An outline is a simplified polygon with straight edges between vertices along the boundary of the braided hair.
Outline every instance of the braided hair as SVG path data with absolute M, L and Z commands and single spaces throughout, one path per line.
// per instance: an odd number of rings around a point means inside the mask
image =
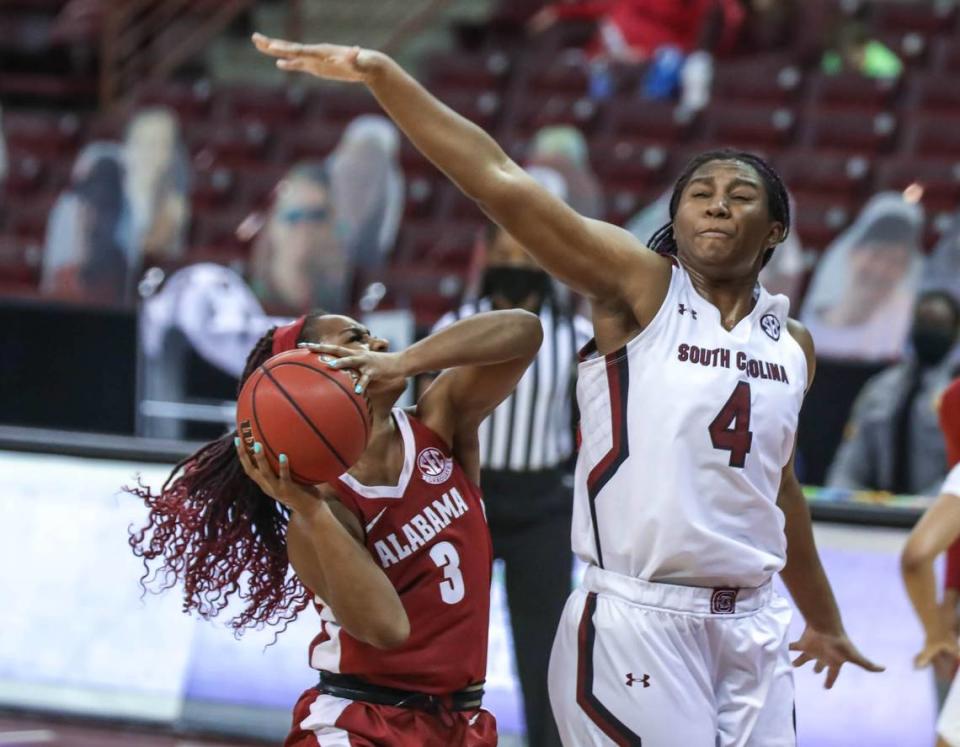
M 659 254 L 676 256 L 678 249 L 673 228 L 673 223 L 679 204 L 681 195 L 695 172 L 706 163 L 723 160 L 740 161 L 754 168 L 764 184 L 767 197 L 768 211 L 772 220 L 782 223 L 784 230 L 778 243 L 786 239 L 789 233 L 791 216 L 789 197 L 785 184 L 780 176 L 765 160 L 754 154 L 734 149 L 719 149 L 705 152 L 691 159 L 687 164 L 675 183 L 669 206 L 670 221 L 655 232 L 648 242 L 648 247 Z M 772 257 L 775 247 L 770 247 L 765 252 L 761 266 L 765 266 Z
M 246 605 L 229 623 L 238 635 L 246 628 L 282 623 L 281 631 L 308 605 L 311 596 L 295 574 L 290 574 L 285 535 L 290 511 L 264 493 L 244 472 L 234 448 L 235 429 L 178 462 L 156 495 L 141 481 L 125 490 L 143 500 L 149 510 L 147 522 L 140 530 L 130 530 L 129 544 L 145 567 L 140 586 L 156 585 L 161 591 L 183 582 L 185 613 L 194 610 L 206 620 L 217 615 L 236 594 Z M 256 344 L 248 356 L 237 393 L 249 376 L 271 356 L 275 328 L 271 328 Z M 308 314 L 306 326 L 323 314 Z

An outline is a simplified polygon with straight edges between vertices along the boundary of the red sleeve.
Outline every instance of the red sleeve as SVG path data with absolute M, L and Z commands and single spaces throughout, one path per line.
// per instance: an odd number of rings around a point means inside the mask
M 948 548 L 947 554 L 945 580 L 944 585 L 945 589 L 952 589 L 960 591 L 960 538 Z

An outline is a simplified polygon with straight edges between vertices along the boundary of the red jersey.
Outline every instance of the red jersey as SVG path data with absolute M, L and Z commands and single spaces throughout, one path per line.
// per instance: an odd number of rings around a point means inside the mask
M 392 412 L 403 439 L 404 463 L 397 486 L 364 486 L 346 473 L 332 484 L 343 504 L 357 516 L 366 533 L 365 544 L 396 589 L 410 621 L 410 637 L 401 647 L 384 652 L 356 639 L 340 627 L 329 608 L 317 597 L 322 629 L 310 646 L 310 665 L 316 669 L 358 676 L 373 684 L 433 694 L 448 694 L 485 679 L 492 565 L 492 543 L 486 521 L 480 488 L 470 481 L 441 437 L 399 408 Z

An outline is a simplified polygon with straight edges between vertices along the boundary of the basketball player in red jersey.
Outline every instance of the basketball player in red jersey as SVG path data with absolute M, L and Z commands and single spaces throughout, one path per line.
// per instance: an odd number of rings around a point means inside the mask
M 224 607 L 226 597 L 242 589 L 247 606 L 233 626 L 290 620 L 313 600 L 322 626 L 310 649 L 310 666 L 320 671 L 320 684 L 306 691 L 297 703 L 286 747 L 413 747 L 484 746 L 497 744 L 495 718 L 481 707 L 486 661 L 492 552 L 479 486 L 478 425 L 514 387 L 539 348 L 542 333 L 537 316 L 521 311 L 498 311 L 467 318 L 399 353 L 387 353 L 387 344 L 351 318 L 333 315 L 311 315 L 270 331 L 249 357 L 243 380 L 270 356 L 301 345 L 318 353 L 331 367 L 354 370 L 371 403 L 373 422 L 368 448 L 349 471 L 330 483 L 308 487 L 290 480 L 291 463 L 280 454 L 280 475 L 274 474 L 259 443 L 251 456 L 233 432 L 183 461 L 156 497 L 145 487 L 136 491 L 151 507 L 149 525 L 130 541 L 146 562 L 161 556 L 168 584 L 178 575 L 184 583 L 187 607 L 209 617 Z M 442 370 L 412 409 L 393 407 L 411 375 Z
M 788 317 L 789 300 L 767 293 L 758 280 L 760 271 L 790 229 L 789 201 L 782 180 L 764 160 L 746 152 L 714 151 L 693 158 L 677 180 L 670 204 L 670 220 L 645 246 L 622 228 L 577 214 L 523 171 L 489 135 L 439 102 L 388 56 L 373 50 L 329 44 L 297 44 L 254 35 L 254 44 L 283 70 L 365 85 L 417 148 L 530 253 L 545 270 L 591 300 L 595 339 L 578 371 L 582 439 L 575 476 L 573 550 L 588 566 L 582 585 L 569 597 L 554 645 L 549 674 L 551 701 L 563 742 L 570 747 L 650 744 L 725 747 L 794 747 L 792 649 L 796 666 L 812 661 L 830 688 L 846 662 L 880 672 L 850 641 L 815 546 L 809 512 L 793 466 L 799 410 L 817 363 L 810 332 Z M 790 606 L 771 588 L 773 575 L 779 572 L 807 625 L 800 639 L 788 645 Z

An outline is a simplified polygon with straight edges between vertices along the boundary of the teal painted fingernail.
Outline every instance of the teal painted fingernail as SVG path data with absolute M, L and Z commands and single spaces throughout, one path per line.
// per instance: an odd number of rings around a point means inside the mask
M 240 441 L 239 437 L 235 437 L 234 440 L 234 444 L 235 448 L 239 448 L 240 442 Z
M 281 453 L 279 456 L 279 460 L 280 464 L 286 464 L 288 460 L 286 455 Z
M 254 446 L 254 452 L 259 455 L 262 451 L 262 445 L 258 442 L 256 442 Z
M 357 384 L 355 387 L 355 392 L 356 394 L 360 394 L 362 393 L 362 389 L 361 385 Z

